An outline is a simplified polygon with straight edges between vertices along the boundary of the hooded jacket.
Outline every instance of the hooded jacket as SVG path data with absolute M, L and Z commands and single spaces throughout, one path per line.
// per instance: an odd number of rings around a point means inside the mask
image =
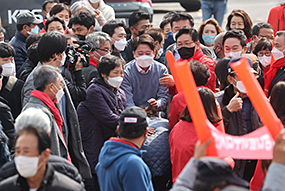
M 151 175 L 150 171 L 147 166 L 142 159 L 142 151 L 138 149 L 135 145 L 129 142 L 116 138 L 111 138 L 110 140 L 106 141 L 101 151 L 99 158 L 99 162 L 96 167 L 96 170 L 101 190 L 116 191 L 153 191 L 153 186 L 151 180 Z

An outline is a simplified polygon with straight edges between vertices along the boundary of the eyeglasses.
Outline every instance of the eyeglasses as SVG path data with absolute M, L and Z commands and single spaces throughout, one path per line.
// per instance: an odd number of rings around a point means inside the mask
M 111 48 L 110 50 L 106 49 L 102 49 L 98 48 L 97 50 L 100 50 L 108 53 L 112 53 L 113 50 Z

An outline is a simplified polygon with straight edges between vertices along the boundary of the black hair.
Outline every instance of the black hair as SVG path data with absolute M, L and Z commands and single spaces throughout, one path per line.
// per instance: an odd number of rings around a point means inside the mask
M 135 26 L 139 21 L 144 20 L 150 20 L 150 14 L 147 13 L 142 11 L 136 11 L 132 13 L 129 18 L 129 26 L 132 27 L 130 26 Z
M 119 27 L 123 27 L 124 29 L 125 30 L 126 30 L 126 26 L 124 22 L 123 21 L 112 20 L 108 21 L 104 24 L 102 28 L 102 32 L 103 32 L 107 33 L 111 38 L 115 32 L 115 29 Z
M 198 41 L 199 37 L 199 35 L 196 29 L 187 27 L 182 27 L 178 32 L 175 37 L 177 41 L 178 37 L 179 37 L 183 34 L 189 34 L 191 37 L 193 41 L 194 42 L 196 43 Z
M 12 56 L 13 58 L 15 55 L 15 50 L 11 44 L 7 43 L 3 42 L 5 43 L 0 43 L 0 58 L 7 58 Z
M 41 38 L 43 35 L 43 33 L 38 33 L 34 34 L 31 34 L 28 38 L 27 36 L 26 43 L 26 49 L 28 49 L 30 45 L 31 45 L 36 42 L 39 42 Z
M 27 50 L 27 55 L 29 59 L 32 63 L 35 67 L 39 61 L 39 58 L 37 52 L 38 43 L 36 41 L 35 43 L 29 46 Z
M 209 121 L 213 124 L 218 122 L 222 120 L 221 119 L 218 114 L 215 98 L 214 94 L 213 93 L 210 89 L 205 87 L 200 87 L 202 88 L 198 88 L 198 91 L 207 117 Z M 188 122 L 192 122 L 192 118 L 191 117 L 187 105 L 184 110 L 180 115 L 180 119 L 181 119 Z
M 202 180 L 198 178 L 196 178 L 193 185 L 193 190 L 198 191 L 212 191 L 216 189 L 216 188 L 220 188 L 220 190 L 221 190 L 227 186 L 231 184 L 230 183 L 226 181 L 222 180 L 218 181 L 209 181 L 209 182 Z
M 243 31 L 241 30 L 233 29 L 228 31 L 227 31 L 224 36 L 223 39 L 222 45 L 224 45 L 225 40 L 229 38 L 236 38 L 241 41 L 240 42 L 240 43 L 243 48 L 246 46 L 246 40 L 247 40 L 245 35 Z
M 110 71 L 119 66 L 123 66 L 124 65 L 124 61 L 118 57 L 116 56 L 111 55 L 107 55 L 103 57 L 102 56 L 101 62 L 100 60 L 97 66 L 97 69 L 99 74 L 105 74 L 105 75 L 109 76 L 110 72 Z M 100 75 L 99 76 L 102 78 L 102 76 Z
M 163 22 L 162 20 L 159 26 L 163 31 L 165 26 L 165 25 L 169 24 L 171 19 L 172 18 L 166 18 L 168 19 L 164 19 Z
M 225 57 L 219 61 L 218 62 L 216 65 L 215 69 L 215 73 L 220 83 L 219 89 L 222 90 L 224 90 L 229 84 L 228 79 L 227 81 L 228 71 L 228 67 L 227 69 L 228 63 L 233 59 L 230 57 Z
M 273 29 L 273 28 L 269 23 L 261 22 L 259 23 L 257 23 L 257 24 L 253 26 L 252 31 L 252 36 L 257 35 L 258 37 L 260 30 L 260 29 L 265 28 L 274 30 Z
M 67 4 L 61 3 L 56 4 L 58 5 L 53 6 L 53 7 L 50 11 L 50 16 L 56 15 L 58 13 L 64 10 L 65 10 L 69 13 L 69 17 L 71 17 L 72 14 L 70 9 L 69 6 L 65 5 Z
M 158 41 L 160 45 L 161 43 L 164 38 L 164 31 L 162 29 L 158 28 L 151 28 L 147 30 L 145 34 L 149 34 L 154 40 L 154 41 Z
M 88 30 L 91 26 L 95 26 L 95 19 L 93 15 L 89 12 L 81 12 L 77 14 L 71 17 L 71 18 L 68 25 L 69 28 L 72 28 L 72 24 L 73 25 L 77 24 L 82 25 L 86 27 Z
M 48 62 L 52 58 L 54 54 L 60 54 L 64 52 L 67 46 L 67 41 L 64 35 L 57 33 L 52 32 L 50 33 L 45 33 L 40 40 L 37 49 L 39 58 L 41 62 Z
M 274 85 L 274 86 L 271 91 L 270 96 L 271 94 L 270 103 L 276 114 L 281 121 L 284 126 L 285 122 L 285 110 L 284 106 L 285 102 L 284 96 L 285 92 L 285 82 L 283 81 L 281 81 Z
M 19 32 L 23 30 L 23 26 L 26 25 L 30 27 L 30 24 L 32 23 L 27 23 L 23 24 L 16 24 L 16 28 L 18 32 L 19 30 Z
M 173 26 L 173 22 L 176 22 L 182 20 L 189 20 L 191 27 L 194 27 L 194 20 L 192 16 L 190 14 L 186 13 L 176 13 L 178 14 L 174 14 L 171 19 L 170 23 L 171 25 L 171 29 Z
M 2 65 L 0 65 L 0 76 L 1 76 L 3 69 Z
M 42 10 L 46 11 L 46 5 L 49 3 L 58 3 L 58 1 L 56 0 L 47 0 L 43 3 L 42 8 Z
M 172 17 L 177 14 L 181 12 L 172 11 L 167 12 L 163 17 L 163 20 L 169 19 L 170 21 Z
M 37 137 L 38 141 L 38 148 L 39 154 L 40 154 L 47 149 L 49 149 L 51 146 L 51 142 L 49 137 L 46 131 L 42 128 L 38 126 L 34 125 L 29 125 L 25 127 L 18 132 L 15 139 L 15 143 L 17 142 L 18 138 L 22 135 L 27 134 L 31 134 Z
M 258 52 L 262 50 L 266 50 L 268 48 L 271 52 L 272 48 L 272 42 L 270 40 L 262 39 L 257 43 L 257 44 L 254 49 L 253 52 L 256 56 L 258 56 Z
M 205 65 L 200 63 L 199 61 L 195 60 L 191 60 L 189 63 L 191 71 L 193 75 L 196 86 L 205 86 L 207 83 L 210 76 L 210 72 L 208 71 L 208 67 Z
M 48 19 L 47 20 L 45 24 L 45 31 L 48 31 L 48 27 L 50 23 L 55 22 L 60 22 L 61 23 L 64 30 L 66 29 L 65 23 L 64 20 L 56 16 L 53 16 Z
M 140 36 L 133 40 L 132 45 L 134 51 L 136 51 L 137 47 L 141 44 L 145 44 L 149 46 L 151 50 L 155 51 L 154 50 L 154 45 L 155 47 L 154 40 L 149 34 L 144 34 Z

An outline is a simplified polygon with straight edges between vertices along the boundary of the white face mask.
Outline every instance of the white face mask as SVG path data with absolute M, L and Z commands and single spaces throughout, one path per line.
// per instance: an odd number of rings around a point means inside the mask
M 243 51 L 239 51 L 237 52 L 232 52 L 226 53 L 225 51 L 225 56 L 227 57 L 231 57 L 235 58 L 241 56 L 241 52 Z
M 261 64 L 265 67 L 266 67 L 271 64 L 271 56 L 267 56 L 263 55 L 265 56 L 259 57 L 258 58 Z
M 178 32 L 174 33 L 173 32 L 173 37 L 174 41 L 176 41 L 176 37 L 175 37 Z
M 56 94 L 53 92 L 55 95 L 57 100 L 57 103 L 60 101 L 64 94 L 64 92 L 62 88 L 59 90 L 58 89 L 54 84 L 55 87 L 58 91 Z
M 88 0 L 92 3 L 97 3 L 101 0 Z
M 144 56 L 137 57 L 135 58 L 138 65 L 144 68 L 145 68 L 149 67 L 152 63 L 153 61 L 153 57 L 146 55 L 142 55 Z
M 36 26 L 33 28 L 31 28 L 31 31 L 27 31 L 27 32 L 30 36 L 32 34 L 36 34 L 40 31 L 38 31 L 38 27 Z
M 46 18 L 49 19 L 50 18 L 50 14 L 49 11 L 46 15 Z
M 123 78 L 119 76 L 120 77 L 109 77 L 108 81 L 107 79 L 108 84 L 112 86 L 113 87 L 118 89 L 120 86 L 123 80 Z
M 285 50 L 282 51 L 278 50 L 275 46 L 272 51 L 271 51 L 275 60 L 278 60 L 284 57 L 283 51 Z
M 64 20 L 66 28 L 67 27 L 68 27 L 69 22 L 68 22 Z
M 234 78 L 233 78 L 236 82 L 235 88 L 236 87 L 240 93 L 242 93 L 246 94 L 247 92 L 247 90 L 246 90 L 244 85 L 243 85 L 242 81 L 238 81 Z
M 16 168 L 20 175 L 25 178 L 31 177 L 35 176 L 38 170 L 42 165 L 44 163 L 41 163 L 38 167 L 39 156 L 37 157 L 33 157 L 21 156 L 21 155 L 14 158 L 15 162 Z
M 5 63 L 7 64 L 3 64 L 2 67 L 3 68 L 2 75 L 8 77 L 9 76 L 13 76 L 13 63 Z
M 63 55 L 61 60 L 57 60 L 61 62 L 60 66 L 63 66 L 65 63 L 66 58 L 66 54 L 64 52 L 64 55 Z
M 118 41 L 115 41 L 114 45 L 117 50 L 119 51 L 123 51 L 124 50 L 127 43 L 126 39 L 124 38 Z

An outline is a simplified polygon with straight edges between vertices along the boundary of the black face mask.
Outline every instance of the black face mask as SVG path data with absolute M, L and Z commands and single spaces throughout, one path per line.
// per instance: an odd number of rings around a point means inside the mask
M 186 47 L 183 47 L 179 49 L 178 48 L 178 52 L 181 58 L 183 59 L 187 59 L 191 58 L 194 54 L 195 46 L 190 48 Z
M 144 34 L 145 30 L 141 31 L 137 31 L 139 32 L 138 35 L 138 36 L 142 36 L 140 35 Z
M 79 39 L 81 41 L 85 41 L 85 37 L 86 38 L 84 35 L 76 34 L 76 35 Z

